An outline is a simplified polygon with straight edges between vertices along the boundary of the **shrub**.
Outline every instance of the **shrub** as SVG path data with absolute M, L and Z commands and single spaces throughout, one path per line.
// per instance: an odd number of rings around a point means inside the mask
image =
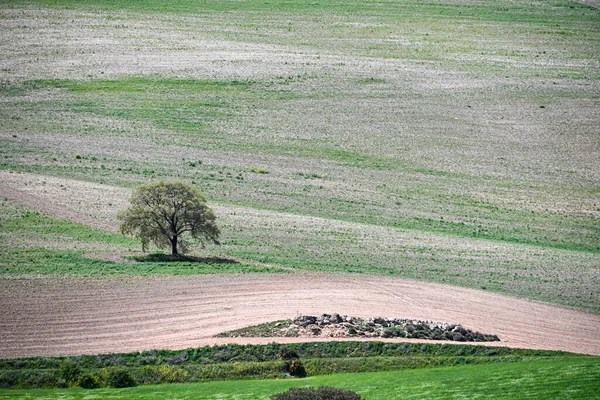
M 184 352 L 180 354 L 172 357 L 167 358 L 163 361 L 167 364 L 171 365 L 178 364 L 183 364 L 187 362 L 188 360 L 188 352 Z
M 18 371 L 0 371 L 0 388 L 4 389 L 13 387 L 17 385 L 18 381 Z
M 114 366 L 123 366 L 127 365 L 127 361 L 121 356 L 115 355 L 111 355 L 109 356 L 103 360 L 103 365 L 107 367 Z
M 60 368 L 60 377 L 65 380 L 67 384 L 72 385 L 76 384 L 79 380 L 82 372 L 79 366 L 73 362 L 67 361 L 62 364 Z
M 188 378 L 186 371 L 181 368 L 169 365 L 162 365 L 157 367 L 157 371 L 161 383 L 177 383 L 186 382 Z
M 298 359 L 293 359 L 289 360 L 285 363 L 283 368 L 283 372 L 288 374 L 292 376 L 301 377 L 305 377 L 306 375 L 306 371 L 304 366 L 302 362 Z
M 85 374 L 80 377 L 79 382 L 79 386 L 85 389 L 94 389 L 99 387 L 99 385 L 95 377 L 89 374 Z
M 65 379 L 58 378 L 53 374 L 44 372 L 39 374 L 35 373 L 31 375 L 27 378 L 25 382 L 25 386 L 29 388 L 63 388 L 67 387 L 67 383 Z
M 279 358 L 287 360 L 296 359 L 300 358 L 299 357 L 298 353 L 294 350 L 292 350 L 286 347 L 282 347 L 279 352 L 278 355 Z
M 267 174 L 270 172 L 265 168 L 250 168 L 249 171 L 250 172 L 258 174 Z
M 320 394 L 322 399 L 333 400 L 361 400 L 361 396 L 353 391 L 326 386 L 322 386 L 318 388 L 317 393 Z
M 399 327 L 395 326 L 391 326 L 393 327 L 388 327 L 384 328 L 382 334 L 380 335 L 384 338 L 399 337 L 405 337 L 406 335 L 404 331 L 404 330 Z
M 131 376 L 126 368 L 122 367 L 112 367 L 107 370 L 106 382 L 107 386 L 115 388 L 122 388 L 136 386 L 136 382 Z
M 282 393 L 272 395 L 270 400 L 361 400 L 361 396 L 352 391 L 333 387 L 322 386 L 317 389 L 311 388 L 291 388 L 287 391 Z

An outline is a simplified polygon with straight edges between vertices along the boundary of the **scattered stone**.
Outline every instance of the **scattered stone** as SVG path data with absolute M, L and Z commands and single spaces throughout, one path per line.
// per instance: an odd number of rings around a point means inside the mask
M 403 319 L 374 317 L 366 319 L 340 315 L 336 313 L 317 316 L 298 316 L 293 319 L 268 323 L 223 333 L 217 336 L 226 337 L 353 337 L 378 338 L 393 338 L 398 337 L 437 340 L 447 340 L 465 342 L 477 342 L 496 341 L 500 340 L 497 335 L 484 334 L 467 329 L 460 325 L 435 322 Z

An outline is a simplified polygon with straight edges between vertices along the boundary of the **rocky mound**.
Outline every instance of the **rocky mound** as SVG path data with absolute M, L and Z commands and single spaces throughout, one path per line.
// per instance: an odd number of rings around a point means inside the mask
M 299 316 L 291 320 L 284 320 L 252 326 L 219 334 L 218 337 L 346 337 L 369 338 L 412 338 L 436 340 L 445 340 L 465 342 L 477 342 L 496 341 L 500 340 L 497 335 L 484 334 L 464 328 L 460 325 L 418 320 L 376 317 L 366 319 L 335 314 L 323 314 L 319 316 Z

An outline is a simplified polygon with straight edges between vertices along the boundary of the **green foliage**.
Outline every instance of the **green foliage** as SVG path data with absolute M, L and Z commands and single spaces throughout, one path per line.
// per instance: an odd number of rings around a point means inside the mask
M 361 396 L 352 391 L 328 386 L 321 386 L 316 389 L 312 388 L 291 388 L 287 391 L 282 393 L 272 395 L 270 398 L 273 400 L 361 400 Z
M 99 384 L 94 376 L 90 374 L 84 374 L 80 377 L 78 385 L 82 388 L 87 389 L 94 389 L 99 388 Z
M 259 174 L 267 174 L 270 172 L 265 168 L 251 168 L 247 171 L 254 173 Z
M 131 263 L 126 261 L 122 263 L 90 258 L 82 255 L 81 252 L 65 250 L 33 249 L 17 249 L 3 250 L 3 256 L 0 260 L 0 274 L 34 274 L 94 276 L 134 275 L 143 276 L 172 275 L 218 274 L 237 273 L 286 273 L 287 271 L 278 268 L 247 263 L 228 263 L 207 261 L 203 262 L 201 258 L 189 260 L 185 259 L 179 260 Z
M 243 345 L 235 344 L 199 347 L 182 350 L 155 350 L 127 353 L 54 357 L 37 357 L 0 359 L 0 371 L 13 370 L 58 370 L 64 363 L 74 363 L 84 370 L 90 369 L 99 369 L 112 366 L 138 367 L 148 365 L 215 364 L 213 363 L 278 361 L 289 358 L 286 355 L 298 355 L 291 358 L 313 359 L 332 358 L 397 357 L 476 357 L 485 358 L 507 356 L 530 358 L 563 357 L 580 357 L 580 355 L 558 351 L 518 349 L 505 347 L 494 347 L 475 345 L 424 343 L 380 342 L 376 341 L 363 342 L 358 341 L 315 342 L 280 344 L 274 342 L 266 345 Z
M 70 360 L 65 360 L 67 361 L 63 362 L 60 368 L 60 377 L 65 380 L 68 385 L 72 385 L 78 383 L 81 377 L 82 371 L 80 366 Z
M 120 228 L 122 233 L 132 235 L 141 240 L 144 252 L 151 241 L 158 247 L 171 248 L 174 256 L 185 252 L 188 248 L 188 244 L 184 239 L 185 235 L 189 235 L 202 243 L 207 242 L 219 243 L 218 239 L 220 232 L 216 224 L 216 216 L 207 204 L 207 200 L 203 194 L 192 185 L 182 182 L 160 181 L 137 186 L 130 199 L 131 206 L 119 214 L 118 219 L 122 222 Z
M 306 370 L 303 363 L 298 359 L 290 359 L 292 360 L 287 360 L 284 364 L 283 368 L 283 372 L 291 376 L 298 377 L 304 377 L 307 375 Z
M 142 384 L 172 383 L 183 382 L 187 382 L 191 381 L 190 373 L 184 368 L 172 365 L 160 365 L 156 366 L 146 366 L 136 370 L 136 380 Z
M 340 373 L 427 368 L 468 364 L 513 363 L 528 359 L 582 358 L 582 356 L 562 352 L 474 346 L 408 343 L 358 342 L 320 342 L 316 343 L 304 343 L 256 345 L 234 345 L 208 346 L 183 350 L 156 350 L 130 353 L 63 357 L 40 357 L 0 359 L 0 388 L 30 388 L 76 386 L 85 378 L 85 385 L 94 385 L 91 376 L 99 386 L 112 386 L 113 379 L 127 381 L 124 370 L 135 383 L 142 385 L 151 384 L 241 379 L 262 379 L 291 376 L 311 376 Z
M 130 374 L 130 372 L 127 368 L 123 367 L 111 367 L 102 372 L 105 377 L 105 382 L 107 386 L 115 388 L 120 388 L 131 387 L 136 386 L 136 382 Z
M 388 371 L 314 376 L 300 380 L 292 379 L 269 379 L 142 386 L 122 390 L 116 389 L 97 389 L 94 397 L 109 400 L 146 400 L 187 399 L 210 400 L 218 398 L 224 400 L 246 400 L 267 399 L 274 393 L 282 392 L 292 387 L 321 386 L 333 386 L 357 392 L 369 400 L 386 400 L 402 398 L 445 400 L 459 396 L 466 398 L 513 399 L 517 398 L 570 399 L 589 399 L 591 394 L 600 392 L 600 364 L 598 357 L 588 358 L 560 358 L 548 360 L 534 359 L 517 362 L 482 365 L 464 365 L 444 368 Z M 71 388 L 67 390 L 0 390 L 0 399 L 43 398 L 49 400 L 75 400 L 90 396 L 83 390 Z
M 287 360 L 298 359 L 299 357 L 298 353 L 296 351 L 284 346 L 283 345 L 279 351 L 278 356 L 278 357 L 282 359 Z

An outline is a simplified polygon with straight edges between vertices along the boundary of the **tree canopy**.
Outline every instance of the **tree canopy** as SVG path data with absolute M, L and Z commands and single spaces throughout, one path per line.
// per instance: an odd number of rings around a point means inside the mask
M 141 240 L 143 252 L 150 242 L 161 248 L 171 248 L 172 255 L 184 254 L 189 248 L 189 242 L 185 239 L 189 236 L 199 240 L 202 246 L 207 242 L 219 244 L 220 231 L 216 224 L 216 217 L 212 209 L 208 206 L 206 197 L 195 187 L 187 183 L 175 181 L 159 181 L 137 186 L 129 200 L 131 205 L 120 213 L 117 218 L 121 221 L 120 229 L 123 234 L 134 236 Z

